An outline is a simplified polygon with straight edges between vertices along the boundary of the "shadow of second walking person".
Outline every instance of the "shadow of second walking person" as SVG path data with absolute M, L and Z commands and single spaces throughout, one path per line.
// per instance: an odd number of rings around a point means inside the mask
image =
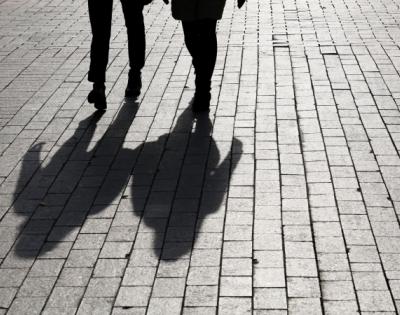
M 157 141 L 145 143 L 143 152 L 139 159 L 130 182 L 130 196 L 135 213 L 142 218 L 142 227 L 139 231 L 135 244 L 136 248 L 153 248 L 157 256 L 162 249 L 161 259 L 175 260 L 189 253 L 196 243 L 202 230 L 202 224 L 207 217 L 213 216 L 221 218 L 228 189 L 230 176 L 239 161 L 242 150 L 242 143 L 234 137 L 232 142 L 223 142 L 225 156 L 223 160 L 216 142 L 212 136 L 212 124 L 208 114 L 202 114 L 194 115 L 188 108 L 180 116 L 172 132 L 159 137 Z M 137 192 L 148 191 L 145 201 Z M 232 154 L 232 147 L 235 151 L 235 158 Z M 222 236 L 217 233 L 207 235 Z

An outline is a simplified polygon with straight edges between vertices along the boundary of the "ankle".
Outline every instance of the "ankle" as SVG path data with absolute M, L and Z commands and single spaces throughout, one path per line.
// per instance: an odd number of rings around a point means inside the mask
M 195 83 L 196 88 L 196 92 L 205 93 L 209 93 L 211 89 L 211 81 L 209 80 L 207 80 L 196 78 Z
M 130 79 L 140 79 L 141 77 L 141 70 L 139 69 L 132 68 L 129 70 L 128 77 Z
M 207 87 L 206 88 L 202 87 L 196 87 L 195 94 L 195 96 L 196 98 L 209 99 L 211 98 L 211 88 Z
M 98 89 L 105 89 L 105 85 L 104 82 L 94 82 L 93 85 L 93 89 L 97 90 Z

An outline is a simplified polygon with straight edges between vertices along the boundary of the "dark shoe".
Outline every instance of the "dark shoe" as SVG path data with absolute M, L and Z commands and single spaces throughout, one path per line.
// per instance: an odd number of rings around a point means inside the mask
M 92 90 L 88 95 L 88 102 L 94 104 L 94 107 L 99 110 L 105 110 L 107 107 L 105 91 L 105 86 L 98 86 L 94 85 Z
M 194 96 L 194 98 L 192 102 L 192 111 L 196 113 L 201 112 L 208 112 L 210 109 L 210 105 L 211 95 L 209 91 L 204 91 L 206 92 L 196 92 Z
M 140 94 L 142 86 L 141 75 L 140 71 L 138 72 L 134 72 L 130 70 L 128 78 L 128 83 L 125 92 L 125 97 L 138 97 Z

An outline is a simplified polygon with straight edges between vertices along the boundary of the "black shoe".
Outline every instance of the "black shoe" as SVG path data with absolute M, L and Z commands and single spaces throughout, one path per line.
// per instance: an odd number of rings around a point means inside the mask
M 94 85 L 92 90 L 88 95 L 88 102 L 94 104 L 94 107 L 99 110 L 105 110 L 107 107 L 105 91 L 105 86 L 98 86 Z
M 141 75 L 140 71 L 135 71 L 130 70 L 129 73 L 128 79 L 128 83 L 125 92 L 125 97 L 138 97 L 140 94 L 142 86 Z
M 194 98 L 192 102 L 192 111 L 196 113 L 203 112 L 208 112 L 210 109 L 210 105 L 211 95 L 209 91 L 205 91 L 203 92 L 196 92 L 194 96 Z

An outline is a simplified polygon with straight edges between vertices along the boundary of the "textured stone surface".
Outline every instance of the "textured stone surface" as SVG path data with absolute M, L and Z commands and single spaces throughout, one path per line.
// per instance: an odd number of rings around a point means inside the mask
M 170 17 L 170 9 L 159 0 L 144 8 L 147 34 L 146 65 L 142 71 L 143 89 L 137 102 L 123 98 L 129 68 L 125 27 L 120 3 L 115 2 L 107 84 L 108 110 L 100 116 L 86 100 L 91 87 L 86 78 L 89 62 L 90 32 L 86 0 L 59 2 L 0 0 L 0 314 L 271 314 L 395 314 L 400 312 L 400 221 L 400 61 L 399 4 L 394 0 L 377 1 L 359 0 L 324 1 L 310 0 L 250 1 L 239 11 L 233 1 L 227 1 L 224 17 L 218 24 L 218 58 L 213 77 L 210 115 L 193 116 L 189 104 L 194 92 L 194 73 L 179 22 Z

